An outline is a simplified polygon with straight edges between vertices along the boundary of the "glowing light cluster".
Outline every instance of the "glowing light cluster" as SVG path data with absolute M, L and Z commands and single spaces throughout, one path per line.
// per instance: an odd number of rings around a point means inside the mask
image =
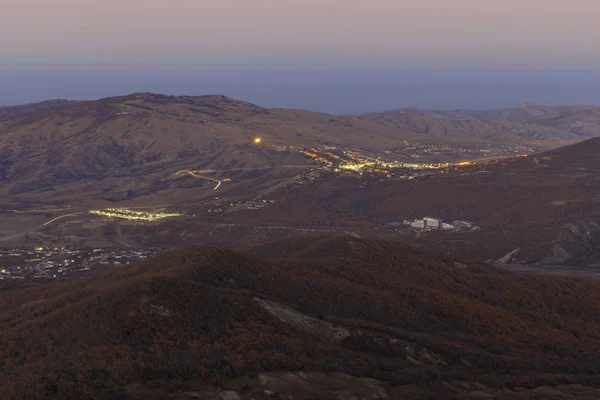
M 179 213 L 159 213 L 153 212 L 135 211 L 127 209 L 115 208 L 108 208 L 110 209 L 98 210 L 91 210 L 90 212 L 91 214 L 122 219 L 140 221 L 154 221 L 166 218 L 173 217 L 177 217 L 183 215 Z
M 367 166 L 367 164 L 360 164 L 352 163 L 348 163 L 346 164 L 341 164 L 340 163 L 339 168 L 344 170 L 359 171 L 363 171 Z

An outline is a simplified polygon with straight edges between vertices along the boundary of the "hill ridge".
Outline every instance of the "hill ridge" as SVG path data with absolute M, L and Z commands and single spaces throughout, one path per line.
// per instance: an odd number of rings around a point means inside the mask
M 123 391 L 130 383 L 144 381 L 159 389 L 172 378 L 210 382 L 229 380 L 242 375 L 277 371 L 308 372 L 329 371 L 379 379 L 395 387 L 414 383 L 433 390 L 437 381 L 466 381 L 512 387 L 527 383 L 537 385 L 598 381 L 595 354 L 600 350 L 599 299 L 600 287 L 598 282 L 550 277 L 526 277 L 463 260 L 465 268 L 455 266 L 453 256 L 379 241 L 317 238 L 287 239 L 287 246 L 321 249 L 302 259 L 269 258 L 269 248 L 277 254 L 277 242 L 262 246 L 263 257 L 252 251 L 246 254 L 215 246 L 188 246 L 130 266 L 104 270 L 75 281 L 53 285 L 5 286 L 0 291 L 0 344 L 5 362 L 16 367 L 0 377 L 0 385 L 12 379 L 18 371 L 28 370 L 15 384 L 2 387 L 12 398 L 42 395 L 66 400 L 102 390 Z M 327 248 L 340 246 L 339 255 L 350 242 L 367 245 L 344 258 L 331 258 Z M 53 374 L 53 385 L 46 384 L 46 374 Z

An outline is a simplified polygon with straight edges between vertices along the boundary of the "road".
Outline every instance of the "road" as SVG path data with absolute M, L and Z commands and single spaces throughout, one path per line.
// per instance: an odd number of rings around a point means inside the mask
M 50 275 L 47 271 L 43 269 L 42 265 L 46 262 L 60 257 L 63 255 L 62 251 L 57 255 L 47 257 L 42 260 L 27 272 L 24 276 L 26 276 L 30 274 L 35 271 L 39 272 L 46 276 L 49 279 L 53 279 L 58 281 L 58 278 Z
M 278 168 L 274 166 L 267 167 L 257 167 L 235 168 L 219 170 L 211 169 L 198 170 L 194 170 L 193 172 L 202 174 L 203 173 L 216 173 L 221 172 L 244 171 L 253 171 L 266 170 L 270 170 Z M 284 165 L 279 168 L 312 168 L 316 167 L 316 165 Z M 188 171 L 179 171 L 174 175 L 178 175 L 184 172 L 190 172 Z
M 188 171 L 189 172 L 187 173 L 196 178 L 208 180 L 214 182 L 215 182 L 218 184 L 212 189 L 216 191 L 221 185 L 222 183 L 220 180 L 204 176 L 200 175 L 199 175 L 196 173 L 201 171 Z
M 548 167 L 548 165 L 543 164 L 539 163 L 538 159 L 536 158 L 538 157 L 534 157 L 534 161 L 537 166 Z
M 82 214 L 82 212 L 77 212 L 79 213 L 75 213 L 65 214 L 55 218 L 41 225 L 41 227 L 48 225 L 55 221 L 66 217 L 78 215 Z
M 55 246 L 56 244 L 51 243 L 46 240 L 34 231 L 47 226 L 56 221 L 67 217 L 79 215 L 86 214 L 86 212 L 78 212 L 76 213 L 65 214 L 54 218 L 40 225 L 30 229 L 18 233 L 3 237 L 0 237 L 0 242 L 4 241 L 8 241 L 16 238 L 22 235 L 28 235 L 34 239 L 37 239 L 45 245 L 50 246 Z M 127 247 L 132 248 L 133 246 L 122 241 L 111 239 L 105 239 L 105 240 L 116 243 L 121 244 Z M 79 237 L 85 239 L 92 239 L 87 237 Z M 26 214 L 22 212 L 18 212 L 21 214 Z M 15 210 L 8 210 L 11 211 L 17 211 Z
M 218 179 L 208 177 L 200 174 L 211 173 L 219 173 L 235 171 L 246 171 L 263 170 L 267 170 L 276 169 L 276 167 L 264 167 L 262 168 L 238 168 L 219 170 L 212 169 L 196 170 L 184 170 L 176 172 L 173 176 L 179 176 L 182 174 L 186 173 L 196 178 L 207 180 L 218 183 L 212 190 L 216 190 L 222 185 L 222 181 Z M 280 168 L 310 168 L 315 166 L 307 165 L 285 165 Z
M 0 241 L 4 241 L 11 240 L 21 235 L 28 235 L 34 238 L 39 240 L 48 245 L 52 245 L 46 241 L 41 237 L 34 232 L 34 231 L 42 228 L 58 220 L 66 217 L 84 214 L 83 212 L 65 214 L 52 219 L 40 225 L 30 229 L 11 235 L 0 238 Z M 20 212 L 21 215 L 26 213 Z M 8 210 L 11 211 L 17 211 L 15 210 Z

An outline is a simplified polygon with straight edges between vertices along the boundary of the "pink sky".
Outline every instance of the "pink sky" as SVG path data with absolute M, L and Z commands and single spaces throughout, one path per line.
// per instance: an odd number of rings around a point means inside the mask
M 77 65 L 170 65 L 174 66 L 249 65 L 350 66 L 354 67 L 397 66 L 460 67 L 464 66 L 499 67 L 600 67 L 600 0 L 290 0 L 5 0 L 0 17 L 0 67 L 22 66 L 27 67 Z

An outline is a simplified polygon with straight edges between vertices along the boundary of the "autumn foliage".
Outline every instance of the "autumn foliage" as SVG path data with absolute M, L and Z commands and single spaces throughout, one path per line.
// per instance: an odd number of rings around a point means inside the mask
M 412 383 L 431 386 L 443 381 L 466 380 L 501 386 L 528 386 L 574 382 L 600 385 L 600 282 L 556 277 L 522 276 L 441 254 L 384 241 L 365 241 L 353 238 L 312 237 L 284 240 L 238 251 L 212 246 L 186 247 L 131 266 L 104 270 L 78 280 L 56 284 L 3 285 L 0 291 L 0 393 L 6 398 L 23 399 L 46 398 L 69 399 L 95 398 L 103 394 L 114 399 L 129 383 L 140 382 L 149 387 L 180 387 L 191 379 L 214 383 L 240 375 L 282 370 L 341 371 L 360 376 L 369 376 L 398 385 Z M 304 315 L 346 328 L 351 334 L 340 342 L 330 341 L 282 322 L 262 307 L 256 297 L 290 307 Z

